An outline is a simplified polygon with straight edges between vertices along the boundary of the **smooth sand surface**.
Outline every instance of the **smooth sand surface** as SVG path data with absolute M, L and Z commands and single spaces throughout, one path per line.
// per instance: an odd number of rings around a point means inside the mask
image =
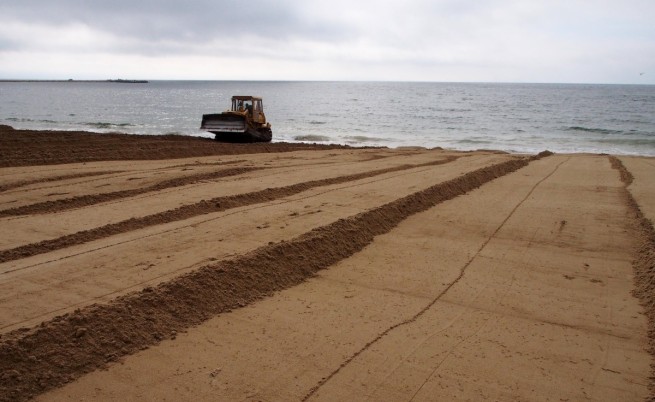
M 318 400 L 559 400 L 640 401 L 649 396 L 652 357 L 648 352 L 648 320 L 634 295 L 633 264 L 639 239 L 618 171 L 602 155 L 554 155 L 528 161 L 485 179 L 473 188 L 461 188 L 458 180 L 524 157 L 490 152 L 463 153 L 439 150 L 335 149 L 138 161 L 101 161 L 61 165 L 0 168 L 0 210 L 75 197 L 151 187 L 167 181 L 234 168 L 258 168 L 229 176 L 186 183 L 70 208 L 55 203 L 37 213 L 1 216 L 0 313 L 0 400 L 22 400 L 31 396 L 43 401 Z M 244 272 L 232 291 L 223 291 L 227 307 L 186 322 L 179 311 L 201 310 L 211 299 L 193 293 L 172 299 L 176 307 L 147 302 L 150 295 L 165 294 L 168 286 L 203 270 Z M 655 159 L 620 157 L 635 179 L 628 188 L 645 215 L 652 220 L 655 209 Z M 349 224 L 374 211 L 389 212 L 390 204 L 435 189 L 449 195 L 413 213 L 402 206 L 365 224 L 374 228 L 394 221 L 362 244 L 361 229 L 337 231 L 330 225 Z M 121 226 L 120 232 L 85 240 L 84 231 L 139 218 L 161 212 L 161 220 L 141 227 Z M 196 215 L 177 216 L 166 212 L 211 199 L 214 204 L 245 193 L 222 210 L 197 209 Z M 135 330 L 129 316 L 153 322 L 152 332 Z M 75 237 L 77 243 L 49 249 L 44 244 L 66 236 Z M 324 266 L 305 271 L 297 262 L 328 261 Z M 276 265 L 257 264 L 263 252 L 275 256 Z M 285 276 L 300 269 L 299 279 L 287 283 Z M 340 257 L 340 247 L 363 244 Z M 101 315 L 115 307 L 128 315 Z M 279 193 L 256 193 L 271 188 L 288 189 Z M 101 321 L 113 326 L 101 335 Z M 263 283 L 267 289 L 253 293 Z

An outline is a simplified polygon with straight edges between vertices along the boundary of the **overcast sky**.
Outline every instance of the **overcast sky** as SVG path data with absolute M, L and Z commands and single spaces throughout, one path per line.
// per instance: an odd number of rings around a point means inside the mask
M 655 83 L 655 0 L 358 0 L 276 0 L 110 0 L 1 0 L 0 5 L 0 78 L 83 79 L 120 78 L 238 80 L 345 80 L 495 82 Z

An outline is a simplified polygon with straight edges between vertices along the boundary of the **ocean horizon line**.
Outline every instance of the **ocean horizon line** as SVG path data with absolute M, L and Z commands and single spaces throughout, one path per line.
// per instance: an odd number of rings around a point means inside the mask
M 174 82 L 229 82 L 233 83 L 237 82 L 288 83 L 387 83 L 411 84 L 446 84 L 499 85 L 563 85 L 580 86 L 584 85 L 613 86 L 655 86 L 655 83 L 613 82 L 551 82 L 529 81 L 436 81 L 414 80 L 360 80 L 354 79 L 350 80 L 344 79 L 258 79 L 196 79 L 156 78 L 140 77 L 136 78 L 36 78 L 0 78 L 0 83 L 39 83 L 41 82 L 46 83 L 50 82 L 63 83 L 67 82 L 78 83 L 96 83 L 122 81 Z

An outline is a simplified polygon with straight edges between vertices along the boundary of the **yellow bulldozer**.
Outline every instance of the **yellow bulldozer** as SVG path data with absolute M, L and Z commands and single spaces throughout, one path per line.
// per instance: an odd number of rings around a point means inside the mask
M 270 142 L 272 138 L 271 124 L 267 122 L 263 109 L 262 97 L 248 96 L 233 96 L 231 99 L 231 108 L 225 112 L 214 114 L 204 114 L 202 118 L 201 129 L 208 131 L 215 134 L 215 139 L 219 141 L 230 142 Z

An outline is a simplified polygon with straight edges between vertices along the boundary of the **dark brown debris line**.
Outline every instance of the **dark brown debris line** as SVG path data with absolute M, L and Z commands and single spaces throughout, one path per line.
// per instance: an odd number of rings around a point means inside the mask
M 324 145 L 299 143 L 233 144 L 222 143 L 206 138 L 177 135 L 134 135 L 115 133 L 100 134 L 81 131 L 52 131 L 18 130 L 6 125 L 0 125 L 0 167 L 30 166 L 117 160 L 155 160 L 209 156 L 266 153 L 287 152 L 303 150 L 347 149 L 351 147 L 340 145 Z
M 0 263 L 28 257 L 86 243 L 118 234 L 166 223 L 188 219 L 196 216 L 223 211 L 234 208 L 266 202 L 296 194 L 317 187 L 339 184 L 374 176 L 414 168 L 438 165 L 450 162 L 458 158 L 453 156 L 435 161 L 413 165 L 404 165 L 344 176 L 305 182 L 278 188 L 271 188 L 254 192 L 214 198 L 183 206 L 170 210 L 138 218 L 134 218 L 52 239 L 0 251 Z

